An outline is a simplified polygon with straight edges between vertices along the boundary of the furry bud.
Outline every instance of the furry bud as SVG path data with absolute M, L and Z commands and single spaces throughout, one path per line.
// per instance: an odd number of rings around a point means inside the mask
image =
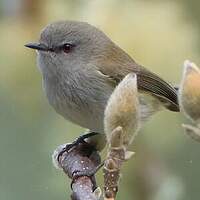
M 138 96 L 137 83 L 137 79 L 136 74 L 130 73 L 125 77 L 115 89 L 110 98 L 107 104 L 105 111 L 105 116 L 104 120 L 105 132 L 107 136 L 107 139 L 109 143 L 113 143 L 110 141 L 112 135 L 111 134 L 114 129 L 120 126 L 123 130 L 123 138 L 122 136 L 123 145 L 127 145 L 130 144 L 133 138 L 138 130 L 139 126 L 139 103 Z
M 184 70 L 180 88 L 179 93 L 179 98 L 180 106 L 182 110 L 186 115 L 188 117 L 198 124 L 200 123 L 200 69 L 193 63 L 189 61 L 185 61 L 184 64 Z

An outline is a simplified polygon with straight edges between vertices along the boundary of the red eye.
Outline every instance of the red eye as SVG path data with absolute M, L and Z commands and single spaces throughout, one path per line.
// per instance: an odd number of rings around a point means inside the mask
M 72 44 L 67 43 L 63 45 L 63 51 L 66 53 L 68 53 L 72 50 L 73 46 Z

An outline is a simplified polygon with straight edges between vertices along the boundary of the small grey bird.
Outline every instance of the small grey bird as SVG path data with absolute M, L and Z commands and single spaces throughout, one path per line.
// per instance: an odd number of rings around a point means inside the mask
M 103 121 L 105 107 L 110 96 L 117 84 L 129 73 L 134 72 L 137 76 L 137 81 L 138 89 L 140 94 L 139 98 L 141 106 L 141 120 L 144 121 L 151 115 L 162 107 L 178 112 L 179 108 L 176 89 L 156 75 L 135 62 L 130 56 L 114 43 L 101 31 L 85 22 L 67 21 L 59 21 L 49 25 L 42 30 L 39 43 L 30 43 L 24 46 L 37 50 L 38 54 L 37 60 L 39 68 L 42 74 L 44 90 L 49 102 L 57 112 L 67 119 L 83 127 L 87 128 L 96 133 L 104 133 L 104 128 Z

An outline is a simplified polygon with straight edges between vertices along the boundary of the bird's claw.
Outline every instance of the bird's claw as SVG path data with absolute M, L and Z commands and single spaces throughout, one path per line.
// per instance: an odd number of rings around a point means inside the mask
M 66 145 L 60 152 L 57 158 L 58 158 L 59 161 L 59 159 L 63 154 L 64 152 L 68 152 L 74 148 L 75 147 L 79 145 L 79 144 L 83 144 L 86 143 L 85 139 L 89 138 L 98 134 L 99 133 L 93 132 L 88 132 L 90 133 L 85 133 L 87 134 L 82 135 L 77 138 L 71 143 L 66 144 Z
M 89 132 L 89 133 L 79 136 L 76 140 L 71 143 L 66 145 L 65 150 L 65 151 L 69 152 L 72 148 L 80 144 L 85 143 L 86 143 L 85 139 L 89 138 L 98 134 L 99 133 L 93 132 Z

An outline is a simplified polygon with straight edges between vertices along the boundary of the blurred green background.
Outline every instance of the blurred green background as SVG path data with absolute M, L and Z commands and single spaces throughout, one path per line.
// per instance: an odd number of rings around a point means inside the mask
M 81 133 L 83 129 L 68 122 L 58 115 L 54 111 L 49 105 L 42 91 L 41 76 L 36 66 L 36 54 L 24 47 L 25 43 L 37 40 L 41 29 L 50 22 L 62 19 L 69 19 L 86 21 L 98 27 L 139 62 L 161 76 L 166 80 L 174 84 L 178 84 L 181 78 L 183 61 L 188 58 L 200 65 L 200 58 L 199 54 L 200 48 L 200 1 L 196 0 L 100 0 L 8 0 L 0 0 L 0 7 L 0 144 L 0 200 L 40 200 L 69 199 L 70 192 L 70 183 L 62 173 L 54 168 L 51 161 L 51 154 L 57 145 L 71 141 Z M 120 189 L 117 199 L 136 200 L 195 200 L 200 198 L 200 186 L 199 182 L 200 174 L 200 145 L 184 135 L 180 124 L 187 120 L 182 115 L 166 111 L 162 111 L 153 117 L 140 132 L 131 148 L 137 154 L 124 167 Z M 102 184 L 101 171 L 98 175 L 99 184 Z

